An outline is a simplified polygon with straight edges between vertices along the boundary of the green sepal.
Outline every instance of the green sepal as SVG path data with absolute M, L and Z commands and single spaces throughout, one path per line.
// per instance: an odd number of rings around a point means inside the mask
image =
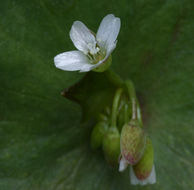
M 115 127 L 110 127 L 105 135 L 103 139 L 103 149 L 106 161 L 112 166 L 114 167 L 115 166 L 118 164 L 118 161 L 120 153 L 120 135 L 118 129 Z
M 107 122 L 103 121 L 99 122 L 95 125 L 95 126 L 92 131 L 91 138 L 91 145 L 92 149 L 96 149 L 100 147 L 101 147 L 103 139 L 104 136 L 107 130 L 108 130 L 108 126 Z
M 93 70 L 93 71 L 98 72 L 103 72 L 107 70 L 110 66 L 112 63 L 112 56 L 111 55 L 107 58 L 108 59 L 101 64 L 101 65 L 94 69 Z
M 146 140 L 146 147 L 143 155 L 139 162 L 135 165 L 133 167 L 135 174 L 138 179 L 143 180 L 147 178 L 150 174 L 152 170 L 154 158 L 154 155 L 152 143 L 150 139 L 148 137 Z

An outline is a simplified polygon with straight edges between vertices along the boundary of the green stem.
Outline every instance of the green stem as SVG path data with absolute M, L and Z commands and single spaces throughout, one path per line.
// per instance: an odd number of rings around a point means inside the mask
M 111 123 L 111 127 L 116 127 L 117 115 L 118 107 L 120 98 L 122 93 L 122 89 L 120 87 L 116 92 L 114 98 L 112 108 Z
M 141 128 L 142 126 L 143 128 L 143 124 L 142 119 L 140 106 L 138 100 L 137 102 L 137 118 L 139 122 Z
M 104 72 L 108 78 L 114 85 L 118 87 L 122 87 L 124 84 L 123 80 L 121 79 L 119 75 L 116 74 L 113 70 L 109 69 Z
M 124 106 L 125 114 L 124 112 L 125 116 L 124 114 L 124 120 L 126 124 L 128 121 L 128 116 L 129 118 L 128 113 L 128 105 L 126 103 Z
M 135 89 L 133 83 L 129 80 L 127 80 L 125 84 L 126 84 L 128 95 L 129 93 L 129 97 L 131 101 L 132 105 L 132 119 L 137 119 L 137 109 L 136 96 Z
M 127 87 L 127 91 L 132 104 L 132 119 L 138 119 L 139 122 L 142 127 L 143 125 L 141 114 L 141 111 L 138 100 L 137 99 L 135 89 L 133 84 L 132 81 L 128 80 L 125 83 L 121 78 L 121 77 L 112 70 L 110 69 L 109 69 L 104 72 L 108 78 L 116 87 L 123 88 L 125 86 Z

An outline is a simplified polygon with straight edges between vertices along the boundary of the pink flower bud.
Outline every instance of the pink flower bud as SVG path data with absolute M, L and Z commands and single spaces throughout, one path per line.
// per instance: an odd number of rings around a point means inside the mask
M 120 148 L 121 146 L 121 153 L 124 158 L 129 164 L 134 165 L 140 160 L 144 152 L 146 140 L 146 136 L 144 133 L 143 129 L 139 127 L 138 122 L 134 120 L 131 121 L 123 126 L 121 133 Z

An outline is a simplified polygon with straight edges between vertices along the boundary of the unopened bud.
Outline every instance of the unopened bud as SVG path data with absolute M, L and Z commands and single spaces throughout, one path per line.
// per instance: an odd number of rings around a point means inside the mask
M 106 122 L 101 122 L 97 123 L 95 127 L 93 129 L 91 136 L 91 147 L 94 149 L 99 148 L 102 144 L 103 138 L 105 134 L 108 129 L 108 126 Z
M 104 137 L 103 142 L 103 149 L 105 157 L 108 163 L 112 166 L 116 166 L 118 164 L 118 160 L 120 153 L 120 135 L 118 130 L 115 126 L 114 128 L 109 128 L 107 132 Z
M 141 158 L 144 152 L 146 141 L 146 136 L 142 128 L 140 128 L 138 122 L 134 120 L 131 121 L 123 126 L 121 133 L 121 139 L 120 143 L 121 149 L 121 153 L 122 155 L 129 164 L 133 165 L 137 163 Z
M 133 167 L 134 172 L 136 176 L 139 180 L 143 180 L 147 178 L 150 174 L 152 170 L 153 165 L 153 161 L 154 157 L 152 143 L 150 139 L 148 138 L 147 137 L 146 143 L 146 147 L 143 155 L 139 162 L 135 165 Z

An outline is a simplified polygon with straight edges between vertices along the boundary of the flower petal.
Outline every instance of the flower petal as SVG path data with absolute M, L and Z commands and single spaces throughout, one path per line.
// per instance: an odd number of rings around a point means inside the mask
M 157 183 L 156 182 L 156 176 L 155 167 L 153 164 L 152 170 L 150 175 L 147 179 L 147 182 L 151 184 Z
M 114 16 L 113 14 L 110 14 L 103 18 L 103 19 L 99 27 L 96 37 L 98 43 L 100 47 L 105 49 L 105 50 L 109 49 L 109 51 L 112 51 L 116 46 L 116 40 L 120 30 L 120 24 L 121 26 L 120 20 L 119 18 Z
M 134 185 L 140 184 L 141 185 L 152 184 L 156 183 L 156 176 L 155 171 L 155 167 L 153 164 L 152 170 L 148 178 L 147 178 L 143 180 L 139 180 L 135 175 L 134 170 L 133 172 L 133 168 L 131 165 L 130 170 L 130 176 L 131 184 Z
M 119 163 L 119 172 L 123 172 L 128 166 L 128 162 L 122 157 Z
M 76 48 L 86 54 L 87 54 L 89 50 L 88 47 L 89 44 L 94 44 L 94 46 L 96 45 L 96 41 L 94 36 L 90 31 L 83 23 L 79 21 L 75 21 L 72 26 L 71 30 L 70 31 L 70 37 L 74 44 Z
M 60 69 L 68 71 L 73 71 L 80 70 L 82 72 L 86 72 L 91 70 L 93 65 L 91 64 L 90 64 L 89 60 L 86 55 L 79 51 L 69 51 L 57 55 L 54 59 L 55 66 Z
M 133 172 L 133 168 L 131 165 L 130 170 L 130 180 L 132 185 L 136 185 L 140 183 L 140 180 L 136 178 L 138 177 L 135 176 L 134 170 Z

